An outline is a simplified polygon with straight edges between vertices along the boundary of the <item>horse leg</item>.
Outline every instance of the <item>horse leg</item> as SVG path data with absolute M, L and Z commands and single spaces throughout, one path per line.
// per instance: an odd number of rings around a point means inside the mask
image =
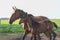
M 52 39 L 51 33 L 50 32 L 46 32 L 44 33 L 48 38 L 49 36 L 50 40 Z
M 39 34 L 37 34 L 39 40 L 41 40 L 41 38 Z
M 34 34 L 34 40 L 38 40 L 36 38 L 36 34 Z
M 56 33 L 54 31 L 50 31 L 50 37 L 51 35 L 50 40 L 55 40 L 56 36 Z
M 34 38 L 34 40 L 38 40 L 36 38 L 36 34 L 32 33 L 31 40 Z
M 52 36 L 50 32 L 49 34 L 50 36 L 50 40 L 52 40 Z
M 23 38 L 23 40 L 24 40 L 27 35 L 29 32 L 27 31 L 25 31 Z
M 52 32 L 53 36 L 53 40 L 55 40 L 56 36 L 57 36 L 55 32 L 54 31 Z
M 32 33 L 31 40 L 32 40 L 34 36 Z

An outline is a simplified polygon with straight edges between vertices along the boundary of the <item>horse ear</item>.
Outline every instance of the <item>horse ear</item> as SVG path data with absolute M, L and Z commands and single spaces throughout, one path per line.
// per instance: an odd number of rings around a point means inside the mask
M 15 7 L 11 7 L 15 10 L 18 8 Z

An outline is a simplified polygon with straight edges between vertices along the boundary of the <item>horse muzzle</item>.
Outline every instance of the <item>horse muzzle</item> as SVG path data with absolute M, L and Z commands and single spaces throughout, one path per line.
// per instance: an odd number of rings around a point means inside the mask
M 9 24 L 12 24 L 12 21 L 9 21 Z

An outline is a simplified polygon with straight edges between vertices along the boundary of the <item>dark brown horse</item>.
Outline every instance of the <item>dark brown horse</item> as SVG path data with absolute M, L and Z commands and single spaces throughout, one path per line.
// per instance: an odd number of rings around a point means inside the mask
M 12 15 L 9 22 L 11 24 L 16 20 L 20 18 L 21 19 L 25 13 L 23 10 L 17 9 L 16 7 L 14 8 L 13 6 L 14 11 L 15 11 Z M 34 16 L 33 19 L 37 22 L 38 22 L 41 21 L 39 22 L 46 20 L 50 20 L 48 18 L 41 16 Z M 27 21 L 25 21 L 24 24 L 25 35 L 24 36 L 30 32 L 29 29 L 29 27 L 27 25 Z M 47 32 L 46 34 L 48 34 Z M 54 24 L 55 24 L 55 23 L 54 22 Z M 55 25 L 55 27 L 56 27 L 56 26 Z
M 52 30 L 53 24 L 51 21 L 46 21 L 46 20 L 40 23 L 36 22 L 33 18 L 33 15 L 29 14 L 26 13 L 22 19 L 21 23 L 25 22 L 27 19 L 28 26 L 29 24 L 30 31 L 32 34 L 31 40 L 32 40 L 32 39 L 34 35 L 35 40 L 36 40 L 36 34 L 40 40 L 40 38 L 39 34 L 41 33 L 45 33 L 46 34 L 47 32 L 50 37 L 50 40 L 56 40 L 55 39 L 56 35 L 54 31 Z M 53 39 L 52 39 L 52 35 L 50 34 L 53 34 Z

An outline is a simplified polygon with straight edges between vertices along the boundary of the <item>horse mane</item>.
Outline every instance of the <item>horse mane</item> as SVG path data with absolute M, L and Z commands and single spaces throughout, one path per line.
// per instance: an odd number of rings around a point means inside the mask
M 16 11 L 18 11 L 22 13 L 23 14 L 27 12 L 24 12 L 24 11 L 20 9 L 16 9 Z
M 32 14 L 28 14 L 28 16 L 32 17 L 33 15 Z

